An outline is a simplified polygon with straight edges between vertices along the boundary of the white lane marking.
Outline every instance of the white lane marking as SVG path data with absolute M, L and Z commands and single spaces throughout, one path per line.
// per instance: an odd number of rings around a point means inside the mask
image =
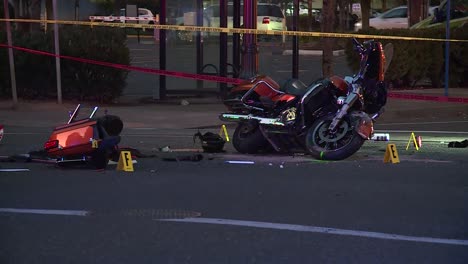
M 460 123 L 468 123 L 468 121 L 439 121 L 437 122 L 410 122 L 392 123 L 379 123 L 379 125 L 401 125 L 416 124 L 414 125 L 423 124 L 443 124 Z
M 328 234 L 363 237 L 380 239 L 391 240 L 396 240 L 429 243 L 456 245 L 468 246 L 468 240 L 448 239 L 428 237 L 424 237 L 410 236 L 394 234 L 375 232 L 351 230 L 324 227 L 286 224 L 264 222 L 235 220 L 226 219 L 204 218 L 185 218 L 183 219 L 158 219 L 158 221 L 177 222 L 224 225 L 239 226 L 283 230 L 303 232 L 321 233 Z
M 185 138 L 190 137 L 188 138 L 193 138 L 193 135 L 174 135 L 160 134 L 156 133 L 158 134 L 121 134 L 121 136 L 132 137 L 156 137 L 173 138 Z
M 32 214 L 36 214 L 55 215 L 59 215 L 80 216 L 85 216 L 89 215 L 90 211 L 76 210 L 54 210 L 34 209 L 26 209 L 6 208 L 0 208 L 0 213 L 13 213 Z
M 256 162 L 252 161 L 239 161 L 230 160 L 226 161 L 226 163 L 235 164 L 253 164 Z
M 210 224 L 252 227 L 270 229 L 286 230 L 290 231 L 307 232 L 341 235 L 365 237 L 392 240 L 397 240 L 417 242 L 443 244 L 468 246 L 468 240 L 448 239 L 428 237 L 423 237 L 409 236 L 376 232 L 351 230 L 323 227 L 299 225 L 262 222 L 224 219 L 206 218 L 185 218 L 183 219 L 158 219 L 158 221 L 177 222 Z M 82 216 L 88 216 L 91 212 L 82 210 L 54 210 L 32 209 L 0 208 L 0 213 L 15 213 L 32 214 L 55 215 Z
M 22 169 L 13 168 L 9 169 L 0 169 L 0 172 L 18 172 L 27 171 L 31 171 L 28 169 Z
M 437 131 L 419 130 L 387 130 L 377 129 L 379 130 L 375 130 L 375 132 L 381 132 L 400 133 L 412 133 L 410 132 L 419 133 L 430 133 L 449 134 L 468 134 L 468 131 Z

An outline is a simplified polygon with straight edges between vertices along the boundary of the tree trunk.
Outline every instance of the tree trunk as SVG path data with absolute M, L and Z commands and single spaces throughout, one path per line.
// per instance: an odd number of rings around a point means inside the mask
M 22 0 L 24 1 L 15 0 L 14 3 L 16 8 L 15 13 L 15 17 L 19 18 L 28 19 L 40 19 L 41 7 L 41 0 Z M 40 30 L 40 23 L 19 23 L 17 28 L 21 31 L 27 32 L 36 31 Z
M 333 59 L 333 54 L 334 38 L 322 38 L 322 48 L 323 52 L 322 59 L 322 75 L 325 77 L 329 77 L 333 75 L 332 63 Z M 326 32 L 329 33 L 334 31 L 333 27 L 335 20 L 335 14 L 336 4 L 335 0 L 324 0 L 322 10 L 323 14 L 322 18 L 321 25 L 322 32 Z
M 122 8 L 126 8 L 126 2 L 128 1 L 120 0 L 114 0 L 114 15 L 119 16 L 120 14 L 120 9 Z
M 41 0 L 32 0 L 30 5 L 31 11 L 30 18 L 39 20 L 41 17 Z M 41 24 L 39 23 L 31 23 L 31 31 L 40 31 L 41 29 Z
M 369 29 L 369 24 L 370 10 L 371 0 L 361 0 L 361 7 L 362 29 L 365 30 Z
M 308 20 L 309 30 L 312 31 L 313 20 L 312 13 L 312 4 L 313 0 L 308 0 Z

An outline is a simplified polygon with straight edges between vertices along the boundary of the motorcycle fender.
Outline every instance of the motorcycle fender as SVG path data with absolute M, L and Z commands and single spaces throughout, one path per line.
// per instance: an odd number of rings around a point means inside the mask
M 302 111 L 304 114 L 306 106 L 308 108 L 309 112 L 313 112 L 325 104 L 327 104 L 329 99 L 327 95 L 326 96 L 327 86 L 320 82 L 313 84 L 309 90 L 305 93 L 301 99 L 301 103 Z
M 326 88 L 326 85 L 320 81 L 318 81 L 308 86 L 310 87 L 306 93 L 303 96 L 301 100 L 302 105 L 304 105 L 308 103 L 310 99 L 316 96 Z
M 334 98 L 329 87 L 329 83 L 325 80 L 320 80 L 309 86 L 309 90 L 304 95 L 301 100 L 301 112 L 303 113 L 302 118 L 303 125 L 312 124 L 316 117 L 327 113 L 336 112 L 338 109 Z
M 356 123 L 355 129 L 358 134 L 363 138 L 366 139 L 370 139 L 374 131 L 373 126 L 373 122 L 371 118 L 364 112 L 353 112 L 351 115 L 353 120 L 355 120 L 355 125 Z

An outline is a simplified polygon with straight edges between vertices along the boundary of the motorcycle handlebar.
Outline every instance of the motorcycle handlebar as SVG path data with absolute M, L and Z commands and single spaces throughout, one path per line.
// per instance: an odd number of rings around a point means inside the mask
M 355 49 L 357 51 L 361 54 L 364 49 L 363 45 L 355 38 L 354 37 L 352 38 Z
M 356 50 L 361 54 L 362 54 L 367 50 L 366 47 L 370 47 L 371 46 L 370 44 L 374 41 L 372 40 L 364 41 L 362 44 L 355 38 L 353 36 L 352 40 L 355 47 L 355 51 Z

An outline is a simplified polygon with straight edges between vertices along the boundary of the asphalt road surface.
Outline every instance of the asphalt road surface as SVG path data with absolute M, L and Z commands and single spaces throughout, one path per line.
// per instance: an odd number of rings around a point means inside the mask
M 110 165 L 102 172 L 78 165 L 64 168 L 49 164 L 29 162 L 0 162 L 1 169 L 29 169 L 21 172 L 0 172 L 0 263 L 466 263 L 468 259 L 468 206 L 467 149 L 447 149 L 447 140 L 467 138 L 466 123 L 457 122 L 445 132 L 418 132 L 424 139 L 422 148 L 417 152 L 412 145 L 406 150 L 409 132 L 392 133 L 391 142 L 367 142 L 360 151 L 345 161 L 333 162 L 318 161 L 303 155 L 238 155 L 228 142 L 225 146 L 226 153 L 212 154 L 191 152 L 180 148 L 199 148 L 191 139 L 197 129 L 125 129 L 123 144 L 156 156 L 137 159 L 133 172 L 116 171 L 116 165 Z M 40 145 L 49 134 L 46 128 L 11 127 L 0 149 L 3 155 Z M 397 144 L 400 163 L 383 163 L 387 143 Z M 183 157 L 202 154 L 204 159 L 200 161 L 186 161 Z M 159 147 L 170 145 L 173 152 L 159 152 Z M 243 161 L 250 164 L 227 163 Z

